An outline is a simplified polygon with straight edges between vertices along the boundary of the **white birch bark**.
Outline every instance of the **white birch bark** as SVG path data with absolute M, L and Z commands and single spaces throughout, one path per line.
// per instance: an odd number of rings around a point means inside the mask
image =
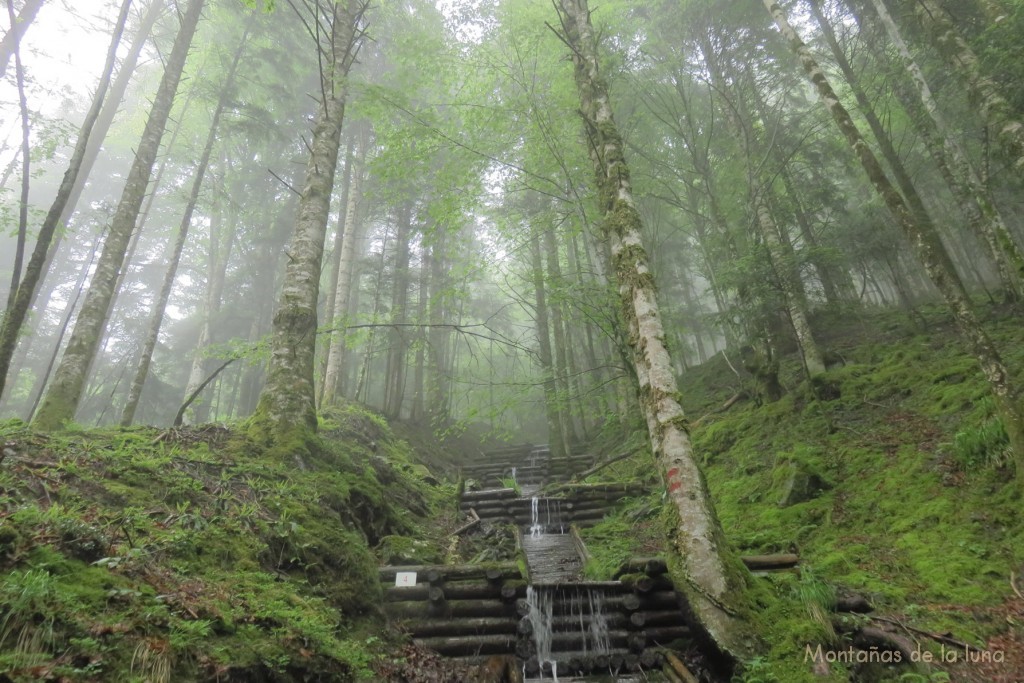
M 719 648 L 735 657 L 746 656 L 750 647 L 742 614 L 745 607 L 745 576 L 727 547 L 702 474 L 696 463 L 661 321 L 654 284 L 640 232 L 641 220 L 634 203 L 629 171 L 623 155 L 623 143 L 614 120 L 607 86 L 599 69 L 597 46 L 586 0 L 558 0 L 564 39 L 572 49 L 572 61 L 600 196 L 604 235 L 610 243 L 612 258 L 640 392 L 640 406 L 646 420 L 652 451 L 666 482 L 668 499 L 679 519 L 671 530 L 669 539 L 676 563 L 677 582 L 699 623 Z
M 964 343 L 977 360 L 990 386 L 997 409 L 1007 433 L 1014 454 L 1019 485 L 1024 486 L 1024 411 L 1021 407 L 1020 398 L 997 349 L 980 324 L 971 307 L 970 300 L 953 264 L 934 227 L 926 218 L 911 211 L 900 194 L 891 183 L 847 111 L 832 88 L 825 74 L 789 22 L 783 9 L 775 0 L 763 0 L 764 5 L 801 63 L 824 105 L 829 112 L 860 162 L 871 183 L 890 211 L 914 248 L 928 276 L 945 300 Z

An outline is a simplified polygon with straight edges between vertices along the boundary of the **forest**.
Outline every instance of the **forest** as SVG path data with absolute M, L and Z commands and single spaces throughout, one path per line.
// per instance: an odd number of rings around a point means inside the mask
M 993 0 L 6 0 L 0 68 L 0 680 L 496 681 L 594 674 L 573 680 L 828 681 L 1024 681 L 1024 399 L 1024 2 Z M 624 616 L 632 650 L 561 659 L 544 638 L 530 537 L 570 534 L 581 571 L 566 582 L 604 587 L 616 605 L 618 584 L 672 590 L 679 604 Z M 420 591 L 506 596 L 524 609 L 515 652 L 494 645 L 507 624 L 486 613 L 472 637 L 395 617 L 401 567 L 439 578 Z M 671 610 L 685 616 L 685 644 L 667 645 L 675 621 L 643 627 Z M 445 573 L 486 576 L 492 587 L 448 583 Z M 541 458 L 545 476 L 525 484 Z

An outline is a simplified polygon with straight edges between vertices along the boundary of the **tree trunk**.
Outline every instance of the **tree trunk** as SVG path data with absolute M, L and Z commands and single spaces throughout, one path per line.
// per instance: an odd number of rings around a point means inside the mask
M 447 407 L 450 402 L 450 382 L 447 372 L 451 332 L 445 325 L 448 300 L 447 255 L 448 242 L 445 238 L 443 231 L 438 230 L 434 232 L 430 253 L 430 285 L 428 307 L 428 313 L 430 326 L 428 336 L 428 367 L 427 380 L 428 410 L 432 426 L 436 429 L 446 426 L 450 418 Z
M 16 18 L 13 14 L 13 7 L 10 0 L 8 0 L 11 19 L 11 27 L 0 41 L 0 79 L 6 75 L 6 70 L 12 56 L 17 52 L 19 44 L 23 36 L 33 21 L 45 0 L 26 0 Z
M 124 0 L 111 40 L 102 74 L 90 108 L 84 120 L 64 177 L 58 189 L 57 194 L 40 228 L 35 246 L 17 290 L 11 292 L 12 301 L 0 327 L 0 397 L 2 397 L 11 361 L 21 329 L 39 283 L 44 274 L 44 267 L 52 240 L 69 197 L 80 173 L 87 146 L 102 105 L 111 77 L 117 49 L 130 6 L 130 0 Z
M 346 235 L 343 239 L 338 257 L 338 277 L 333 297 L 332 317 L 328 321 L 331 328 L 325 341 L 328 346 L 327 350 L 320 405 L 329 405 L 339 396 L 343 394 L 344 364 L 346 341 L 345 323 L 351 320 L 351 315 L 354 311 L 350 308 L 351 291 L 355 282 L 355 270 L 358 253 L 356 248 L 362 226 L 359 211 L 362 190 L 363 174 L 371 138 L 364 130 L 359 136 L 353 160 L 352 177 L 344 210 Z
M 109 86 L 109 95 L 105 99 L 93 126 L 76 179 L 57 222 L 58 226 L 68 226 L 74 213 L 88 178 L 101 150 L 102 146 L 122 102 L 142 50 L 155 23 L 163 12 L 165 5 L 161 0 L 152 0 L 134 36 L 128 51 L 121 61 L 117 74 Z M 62 236 L 58 233 L 52 241 L 52 246 L 47 255 L 43 269 L 44 274 L 50 272 L 53 259 L 62 241 Z M 31 304 L 34 308 L 40 299 L 39 295 L 43 294 L 42 301 L 47 302 L 54 285 L 46 285 L 33 296 Z
M 572 420 L 572 412 L 575 401 L 574 392 L 570 388 L 568 361 L 569 350 L 562 312 L 563 298 L 559 291 L 562 287 L 559 248 L 552 228 L 548 227 L 543 234 L 544 248 L 547 264 L 547 281 L 550 321 L 553 342 L 555 379 L 559 395 L 560 413 L 560 423 L 563 445 L 563 450 L 566 455 L 571 454 L 571 442 L 579 439 Z
M 960 144 L 933 97 L 928 83 L 882 0 L 870 0 L 891 41 L 896 48 L 903 64 L 916 87 L 920 101 L 934 127 L 935 132 L 942 142 L 937 146 L 929 126 L 922 120 L 920 127 L 931 152 L 959 203 L 967 213 L 971 225 L 987 244 L 999 274 L 1006 299 L 1017 302 L 1023 294 L 1024 259 L 995 204 L 991 194 Z
M 563 430 L 564 423 L 553 358 L 545 277 L 542 260 L 540 231 L 533 222 L 538 218 L 532 215 L 530 228 L 533 233 L 530 238 L 531 271 L 534 288 L 535 306 L 535 322 L 538 344 L 538 357 L 543 379 L 543 389 L 548 427 L 548 440 L 552 458 L 558 458 L 568 455 L 566 434 Z
M 66 421 L 73 419 L 108 316 L 116 282 L 148 185 L 154 162 L 184 67 L 193 36 L 200 18 L 204 0 L 191 0 L 184 15 L 155 98 L 139 146 L 92 281 L 63 357 L 50 387 L 34 420 L 35 426 L 42 430 L 58 429 Z
M 558 0 L 564 39 L 572 49 L 572 62 L 597 183 L 605 236 L 609 243 L 640 392 L 640 408 L 646 419 L 652 451 L 666 480 L 668 500 L 679 520 L 672 526 L 669 539 L 678 565 L 676 584 L 686 596 L 696 620 L 720 649 L 736 658 L 749 655 L 747 625 L 742 615 L 746 608 L 746 575 L 738 558 L 729 552 L 702 474 L 694 457 L 662 325 L 647 256 L 641 240 L 641 219 L 635 207 L 629 174 L 623 153 L 624 146 L 613 117 L 606 83 L 598 68 L 597 45 L 586 0 Z
M 985 121 L 995 130 L 997 139 L 1018 177 L 1024 179 L 1024 124 L 993 80 L 982 73 L 978 57 L 960 34 L 952 21 L 934 0 L 913 0 L 913 9 L 920 22 L 932 36 L 935 45 L 951 66 L 958 71 Z
M 340 138 L 347 94 L 347 74 L 356 56 L 362 35 L 361 19 L 367 5 L 364 0 L 347 0 L 334 4 L 329 61 L 321 75 L 322 97 L 314 126 L 309 158 L 293 236 L 286 253 L 288 257 L 281 295 L 274 315 L 267 380 L 260 397 L 252 426 L 257 435 L 266 441 L 284 445 L 294 435 L 314 434 L 317 427 L 314 374 L 319 285 L 329 208 L 340 145 Z
M 191 226 L 192 216 L 199 199 L 199 195 L 217 137 L 219 122 L 230 96 L 234 95 L 234 83 L 237 67 L 244 51 L 249 29 L 246 28 L 221 88 L 221 93 L 212 116 L 206 141 L 194 174 L 192 187 L 171 253 L 162 286 L 152 310 L 150 324 L 140 357 L 136 373 L 132 381 L 121 418 L 121 426 L 126 427 L 132 424 L 147 376 L 167 305 L 176 276 L 179 263 Z
M 806 46 L 789 23 L 780 5 L 772 0 L 763 0 L 764 5 L 797 56 L 815 87 L 823 104 L 830 113 L 863 167 L 870 181 L 887 206 L 913 246 L 927 273 L 946 301 L 965 344 L 978 361 L 993 393 L 995 403 L 1015 455 L 1018 484 L 1024 487 L 1024 417 L 1019 398 L 998 352 L 972 311 L 969 298 L 935 229 L 925 216 L 916 216 L 889 181 L 877 159 L 864 141 L 854 122 L 832 89 L 825 75 Z
M 356 136 L 350 131 L 346 148 L 344 169 L 341 185 L 341 191 L 338 218 L 332 252 L 331 269 L 323 319 L 327 322 L 328 328 L 324 334 L 319 368 L 318 405 L 322 405 L 323 392 L 329 352 L 334 333 L 334 324 L 337 296 L 337 291 L 341 266 L 341 255 L 344 247 L 346 228 L 348 224 L 348 209 L 352 182 L 355 153 Z
M 397 419 L 401 417 L 404 394 L 408 343 L 401 325 L 406 324 L 409 282 L 410 241 L 412 234 L 412 202 L 407 202 L 397 211 L 396 243 L 391 310 L 391 321 L 395 326 L 389 329 L 389 342 L 385 373 L 384 411 L 387 416 Z

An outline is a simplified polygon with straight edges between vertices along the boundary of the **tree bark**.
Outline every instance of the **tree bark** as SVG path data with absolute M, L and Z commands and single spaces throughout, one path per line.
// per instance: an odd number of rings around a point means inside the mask
M 936 47 L 950 65 L 957 70 L 969 89 L 972 99 L 976 102 L 983 119 L 996 131 L 996 137 L 1018 178 L 1024 179 L 1024 124 L 993 80 L 982 73 L 978 57 L 961 35 L 952 21 L 934 0 L 913 0 L 913 10 L 921 23 L 932 36 Z
M 143 201 L 160 143 L 184 67 L 193 36 L 200 20 L 204 0 L 191 0 L 184 16 L 169 57 L 127 181 L 114 217 L 92 281 L 63 357 L 34 422 L 36 427 L 43 430 L 59 429 L 65 421 L 73 419 L 108 316 L 116 281 Z
M 391 322 L 399 325 L 406 323 L 409 283 L 410 240 L 412 236 L 412 221 L 413 207 L 410 201 L 398 208 L 396 224 L 396 248 L 393 272 L 393 286 L 391 308 Z M 385 414 L 396 419 L 401 417 L 405 385 L 408 344 L 403 328 L 395 326 L 389 329 L 389 343 L 385 374 L 385 389 L 384 404 Z
M 11 27 L 0 41 L 0 78 L 6 75 L 6 70 L 11 58 L 17 52 L 20 41 L 35 18 L 45 0 L 26 0 L 16 18 L 13 14 L 13 7 L 9 1 L 11 21 Z
M 343 394 L 345 374 L 343 370 L 346 345 L 346 331 L 342 326 L 350 319 L 353 311 L 350 305 L 351 293 L 355 280 L 356 260 L 358 256 L 356 245 L 362 228 L 359 212 L 364 169 L 371 137 L 363 130 L 356 143 L 352 173 L 346 204 L 344 208 L 346 234 L 343 239 L 338 257 L 339 269 L 333 299 L 333 310 L 328 322 L 331 328 L 324 343 L 328 344 L 321 396 L 321 405 L 329 405 L 339 396 Z
M 905 42 L 896 24 L 881 0 L 871 0 L 877 14 L 917 90 L 921 105 L 933 125 L 934 135 L 925 121 L 919 123 L 930 151 L 958 201 L 967 213 L 971 225 L 988 246 L 1008 301 L 1018 301 L 1024 293 L 1024 257 L 1012 237 L 991 195 L 935 101 L 928 82 Z M 935 135 L 941 139 L 941 145 L 935 145 Z
M 0 326 L 0 397 L 2 397 L 17 340 L 40 280 L 44 274 L 44 267 L 52 240 L 72 190 L 77 181 L 89 141 L 109 85 L 118 47 L 130 6 L 130 0 L 124 0 L 112 36 L 103 71 L 90 108 L 84 120 L 64 177 L 58 189 L 57 194 L 40 228 L 34 248 L 16 292 L 12 290 L 12 302 Z
M 340 145 L 341 131 L 347 95 L 347 74 L 355 59 L 362 36 L 361 20 L 368 3 L 363 0 L 346 0 L 334 4 L 329 50 L 325 50 L 329 60 L 321 77 L 321 98 L 314 126 L 309 158 L 293 236 L 286 252 L 288 259 L 281 293 L 273 320 L 268 374 L 252 423 L 253 430 L 265 441 L 284 445 L 293 435 L 314 434 L 317 427 L 314 373 L 319 285 L 329 208 Z
M 739 561 L 728 549 L 704 479 L 695 460 L 668 351 L 647 256 L 641 240 L 641 220 L 635 206 L 628 168 L 623 153 L 623 142 L 613 118 L 607 85 L 599 69 L 597 45 L 586 0 L 560 0 L 558 5 L 563 31 L 562 39 L 571 47 L 576 82 L 596 178 L 605 237 L 610 243 L 623 317 L 628 325 L 628 336 L 639 385 L 641 410 L 647 422 L 651 448 L 666 481 L 668 500 L 679 520 L 671 527 L 669 540 L 678 560 L 678 586 L 685 595 L 698 622 L 718 647 L 735 658 L 749 655 L 747 625 L 742 614 L 746 606 L 746 575 Z
M 194 174 L 192 187 L 171 253 L 162 286 L 152 310 L 150 323 L 140 356 L 137 370 L 130 386 L 128 395 L 121 417 L 121 426 L 126 427 L 132 424 L 147 376 L 167 305 L 176 276 L 179 263 L 191 226 L 192 218 L 217 137 L 220 120 L 229 98 L 234 94 L 234 82 L 238 64 L 244 52 L 248 34 L 248 26 L 243 35 L 223 84 L 210 124 L 206 141 Z
M 971 308 L 969 298 L 934 227 L 925 216 L 916 216 L 890 182 L 874 154 L 867 145 L 849 114 L 832 89 L 824 73 L 789 22 L 781 6 L 773 0 L 763 0 L 764 5 L 797 56 L 822 101 L 860 162 L 873 186 L 893 215 L 913 246 L 928 275 L 947 303 L 964 343 L 977 360 L 991 388 L 998 413 L 1002 420 L 1015 456 L 1018 484 L 1024 487 L 1024 415 L 1016 389 L 1012 385 L 1010 376 L 996 348 L 980 324 Z
M 545 277 L 542 260 L 540 231 L 534 223 L 536 216 L 530 216 L 532 233 L 530 238 L 531 272 L 534 287 L 535 313 L 534 317 L 538 344 L 538 357 L 543 379 L 543 389 L 548 427 L 548 442 L 553 458 L 563 457 L 568 454 L 566 447 L 567 440 L 563 427 L 565 421 L 563 417 L 555 370 L 551 341 L 551 335 Z

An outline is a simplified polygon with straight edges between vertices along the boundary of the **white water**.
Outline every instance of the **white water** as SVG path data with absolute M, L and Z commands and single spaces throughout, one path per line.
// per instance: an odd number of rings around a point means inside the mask
M 553 625 L 553 611 L 554 603 L 552 591 L 545 589 L 535 589 L 532 585 L 527 587 L 528 618 L 532 628 L 532 632 L 540 667 L 540 675 L 543 680 L 543 669 L 545 661 L 551 663 L 553 680 L 557 683 L 557 663 L 552 657 Z
M 539 497 L 533 496 L 531 500 L 531 517 L 530 534 L 532 538 L 540 538 L 546 533 L 548 528 L 558 525 L 558 534 L 565 534 L 565 525 L 562 520 L 561 509 L 561 501 L 557 499 L 544 498 L 543 514 L 542 516 Z M 543 515 L 544 520 L 540 521 Z

